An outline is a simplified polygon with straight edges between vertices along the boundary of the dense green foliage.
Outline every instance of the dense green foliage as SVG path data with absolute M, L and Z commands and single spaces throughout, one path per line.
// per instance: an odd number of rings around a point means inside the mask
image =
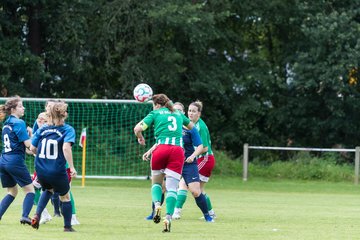
M 156 93 L 164 92 L 172 99 L 187 104 L 199 98 L 205 104 L 203 116 L 210 129 L 215 148 L 230 151 L 236 156 L 242 155 L 242 143 L 248 142 L 253 145 L 285 145 L 290 138 L 296 146 L 331 147 L 338 143 L 351 148 L 357 145 L 357 135 L 360 130 L 359 103 L 358 99 L 360 88 L 357 82 L 360 51 L 360 10 L 357 1 L 307 0 L 266 1 L 256 0 L 197 0 L 187 1 L 171 0 L 167 1 L 153 0 L 66 0 L 62 1 L 36 0 L 2 0 L 0 5 L 0 91 L 3 97 L 16 94 L 23 96 L 42 97 L 97 98 L 132 98 L 132 88 L 141 81 L 151 85 Z M 354 81 L 349 84 L 350 76 Z

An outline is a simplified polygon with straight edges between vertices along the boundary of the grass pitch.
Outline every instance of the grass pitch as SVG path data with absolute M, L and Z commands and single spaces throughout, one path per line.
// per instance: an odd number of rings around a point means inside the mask
M 77 216 L 82 225 L 74 226 L 77 232 L 73 233 L 63 233 L 63 218 L 57 218 L 35 230 L 28 226 L 19 225 L 23 195 L 20 191 L 18 196 L 3 217 L 0 223 L 0 233 L 1 239 L 41 240 L 46 239 L 75 239 L 97 240 L 120 239 L 169 239 L 173 240 L 194 239 L 249 239 L 253 240 L 276 239 L 304 239 L 308 240 L 315 239 L 359 239 L 360 233 L 359 221 L 360 217 L 360 187 L 349 183 L 274 181 L 256 179 L 245 182 L 239 179 L 214 176 L 207 189 L 218 217 L 215 223 L 207 223 L 200 219 L 201 213 L 190 193 L 183 209 L 182 219 L 173 221 L 172 233 L 162 233 L 162 223 L 157 224 L 143 219 L 151 212 L 150 181 L 136 180 L 87 180 L 84 188 L 80 187 L 80 180 L 75 180 L 72 188 L 77 206 Z M 48 208 L 49 212 L 54 211 L 49 203 Z M 1 199 L 6 192 L 2 191 Z

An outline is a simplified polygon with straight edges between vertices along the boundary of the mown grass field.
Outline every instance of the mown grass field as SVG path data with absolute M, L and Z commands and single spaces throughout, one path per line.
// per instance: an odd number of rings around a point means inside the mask
M 21 192 L 0 222 L 0 239 L 42 240 L 47 239 L 77 239 L 96 240 L 119 239 L 183 239 L 252 239 L 256 240 L 273 239 L 307 239 L 360 239 L 360 186 L 356 186 L 349 182 L 335 183 L 331 182 L 273 181 L 258 179 L 254 179 L 244 182 L 240 179 L 215 176 L 208 185 L 208 193 L 211 197 L 218 218 L 215 223 L 206 223 L 199 219 L 201 214 L 190 194 L 183 210 L 182 220 L 174 220 L 171 233 L 161 233 L 162 225 L 143 220 L 149 214 L 151 206 L 150 193 L 150 181 L 136 180 L 87 180 L 85 188 L 80 187 L 80 180 L 74 180 L 73 191 L 77 203 L 78 218 L 82 225 L 74 226 L 76 233 L 62 233 L 63 219 L 57 218 L 35 230 L 28 226 L 23 226 L 19 224 L 23 194 Z M 52 205 L 47 207 L 52 212 Z M 6 191 L 2 191 L 2 197 Z

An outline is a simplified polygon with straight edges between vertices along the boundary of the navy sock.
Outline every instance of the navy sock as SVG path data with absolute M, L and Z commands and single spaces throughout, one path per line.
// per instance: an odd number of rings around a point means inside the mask
M 15 197 L 11 196 L 13 195 L 7 194 L 2 200 L 0 206 L 0 220 L 1 218 L 15 198 Z
M 66 228 L 70 228 L 71 226 L 72 210 L 72 206 L 71 201 L 67 202 L 62 202 L 62 212 L 64 219 L 64 227 Z
M 208 215 L 208 208 L 205 196 L 202 192 L 198 197 L 195 198 L 196 203 L 197 205 L 201 210 L 204 215 Z
M 41 214 L 49 201 L 52 195 L 52 193 L 50 191 L 46 190 L 42 192 L 40 197 L 36 211 L 36 213 L 40 218 Z
M 23 208 L 22 217 L 29 217 L 29 215 L 33 205 L 35 196 L 35 193 L 30 192 L 28 193 L 27 193 L 23 201 Z
M 51 200 L 54 207 L 54 212 L 55 214 L 59 214 L 60 216 L 60 204 L 59 193 L 55 192 L 52 197 Z

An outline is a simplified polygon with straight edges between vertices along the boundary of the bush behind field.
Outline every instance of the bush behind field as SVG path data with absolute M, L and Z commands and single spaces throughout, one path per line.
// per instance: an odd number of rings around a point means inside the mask
M 271 159 L 269 161 L 257 158 L 253 159 L 250 159 L 248 170 L 249 178 L 256 177 L 275 179 L 317 180 L 332 181 L 352 181 L 354 177 L 354 165 L 349 163 L 345 163 L 341 160 L 341 156 L 336 153 L 328 153 L 324 154 L 320 157 L 314 156 L 307 152 L 302 152 L 293 156 L 290 160 L 286 161 Z M 243 172 L 243 162 L 242 158 L 233 159 L 232 157 L 225 152 L 221 151 L 215 151 L 216 164 L 213 173 L 217 175 L 232 176 L 237 176 L 242 177 Z

